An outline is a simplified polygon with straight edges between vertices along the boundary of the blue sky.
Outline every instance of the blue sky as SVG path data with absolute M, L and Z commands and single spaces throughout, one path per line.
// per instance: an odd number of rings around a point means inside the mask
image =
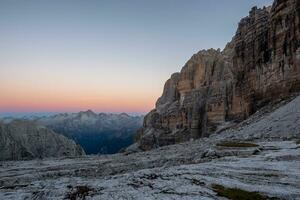
M 271 5 L 271 0 L 151 0 L 53 0 L 49 1 L 27 0 L 0 0 L 0 90 L 4 91 L 5 98 L 0 99 L 0 112 L 19 111 L 74 111 L 91 108 L 97 111 L 114 112 L 146 112 L 154 107 L 155 100 L 161 95 L 164 83 L 173 72 L 179 71 L 186 61 L 195 53 L 202 49 L 211 48 L 224 48 L 225 44 L 230 41 L 234 34 L 239 20 L 248 13 L 252 6 Z M 112 99 L 126 98 L 123 104 L 117 105 Z M 63 98 L 53 98 L 53 93 Z M 73 102 L 76 94 L 80 100 Z M 12 106 L 6 102 L 13 102 Z M 46 102 L 50 99 L 52 103 Z M 64 107 L 64 103 L 69 106 Z

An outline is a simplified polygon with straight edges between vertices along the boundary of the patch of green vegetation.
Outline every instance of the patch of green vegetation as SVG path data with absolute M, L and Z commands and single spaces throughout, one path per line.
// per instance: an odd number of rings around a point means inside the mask
M 234 188 L 227 188 L 221 185 L 215 184 L 213 184 L 212 187 L 214 192 L 216 192 L 218 196 L 224 197 L 229 199 L 232 200 L 275 200 L 278 198 L 272 198 L 262 195 L 257 192 L 251 192 L 240 189 Z
M 256 176 L 271 177 L 279 177 L 279 175 L 275 173 L 246 173 L 243 175 L 252 176 Z
M 86 196 L 88 196 L 89 192 L 93 190 L 92 189 L 86 186 L 76 186 L 78 187 L 72 189 L 75 189 L 70 193 L 67 195 L 65 199 L 73 200 L 80 199 L 84 199 L 82 200 L 86 199 Z M 71 186 L 66 186 L 70 189 L 73 187 Z
M 264 177 L 279 177 L 279 175 L 277 174 L 271 173 L 267 173 L 269 174 L 263 174 Z
M 201 186 L 205 186 L 205 183 L 196 179 L 192 179 L 191 182 L 196 185 Z
M 258 147 L 259 145 L 253 143 L 239 142 L 232 142 L 227 141 L 219 143 L 218 142 L 217 146 L 222 147 L 230 147 L 243 148 L 254 147 Z

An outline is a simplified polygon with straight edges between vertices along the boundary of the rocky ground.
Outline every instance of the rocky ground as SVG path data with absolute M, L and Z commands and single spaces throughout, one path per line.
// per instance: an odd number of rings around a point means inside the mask
M 124 153 L 107 156 L 89 156 L 81 158 L 71 158 L 27 161 L 12 161 L 0 163 L 0 199 L 228 199 L 243 199 L 244 195 L 256 199 L 300 199 L 300 96 L 292 101 L 270 113 L 271 108 L 267 108 L 268 112 L 260 111 L 241 124 L 236 125 L 228 124 L 223 127 L 230 127 L 207 138 L 171 146 L 167 146 L 147 152 Z

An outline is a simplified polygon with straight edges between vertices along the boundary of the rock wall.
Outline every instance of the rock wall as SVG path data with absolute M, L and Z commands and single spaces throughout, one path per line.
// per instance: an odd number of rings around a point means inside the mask
M 38 158 L 56 157 L 71 156 L 78 156 L 86 154 L 79 145 L 76 145 L 74 141 L 70 140 L 65 137 L 54 132 L 53 131 L 42 126 L 40 126 L 32 122 L 24 121 L 14 121 L 10 123 L 0 123 L 0 160 L 24 160 Z
M 300 20 L 299 0 L 287 0 L 281 1 L 279 0 L 274 2 L 273 6 L 268 8 L 258 9 L 255 7 L 251 10 L 249 16 L 241 20 L 236 34 L 233 40 L 234 46 L 233 57 L 232 61 L 236 84 L 235 86 L 236 94 L 233 99 L 240 103 L 239 113 L 247 117 L 258 109 L 275 98 L 283 97 L 292 92 L 299 91 L 300 67 L 299 63 L 300 29 L 299 18 Z M 239 112 L 232 112 L 233 116 Z
M 272 6 L 259 9 L 255 7 L 250 11 L 249 15 L 240 21 L 236 34 L 223 51 L 211 49 L 203 50 L 192 56 L 179 73 L 174 73 L 165 85 L 163 93 L 156 103 L 156 108 L 145 117 L 143 127 L 138 133 L 136 139 L 138 146 L 143 150 L 148 150 L 155 147 L 167 145 L 207 136 L 215 130 L 226 121 L 242 121 L 271 101 L 288 96 L 292 93 L 300 91 L 300 0 L 276 0 Z

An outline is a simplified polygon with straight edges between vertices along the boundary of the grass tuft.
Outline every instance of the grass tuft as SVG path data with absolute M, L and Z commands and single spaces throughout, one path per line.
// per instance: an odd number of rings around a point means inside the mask
M 86 186 L 77 186 L 73 192 L 69 193 L 65 199 L 73 200 L 80 199 L 84 199 L 82 200 L 86 199 L 86 196 L 88 196 L 89 192 L 93 190 L 92 189 Z M 68 186 L 69 189 L 73 187 L 72 186 Z
M 225 141 L 227 142 L 222 142 L 217 144 L 217 146 L 222 147 L 234 147 L 241 148 L 245 147 L 243 148 L 252 147 L 258 147 L 259 145 L 253 143 L 237 142 L 233 142 Z
M 212 187 L 214 192 L 216 192 L 218 196 L 224 197 L 229 199 L 232 200 L 275 200 L 278 198 L 272 198 L 262 195 L 257 192 L 249 192 L 241 189 L 233 188 L 227 188 L 221 185 L 215 184 L 213 184 Z

